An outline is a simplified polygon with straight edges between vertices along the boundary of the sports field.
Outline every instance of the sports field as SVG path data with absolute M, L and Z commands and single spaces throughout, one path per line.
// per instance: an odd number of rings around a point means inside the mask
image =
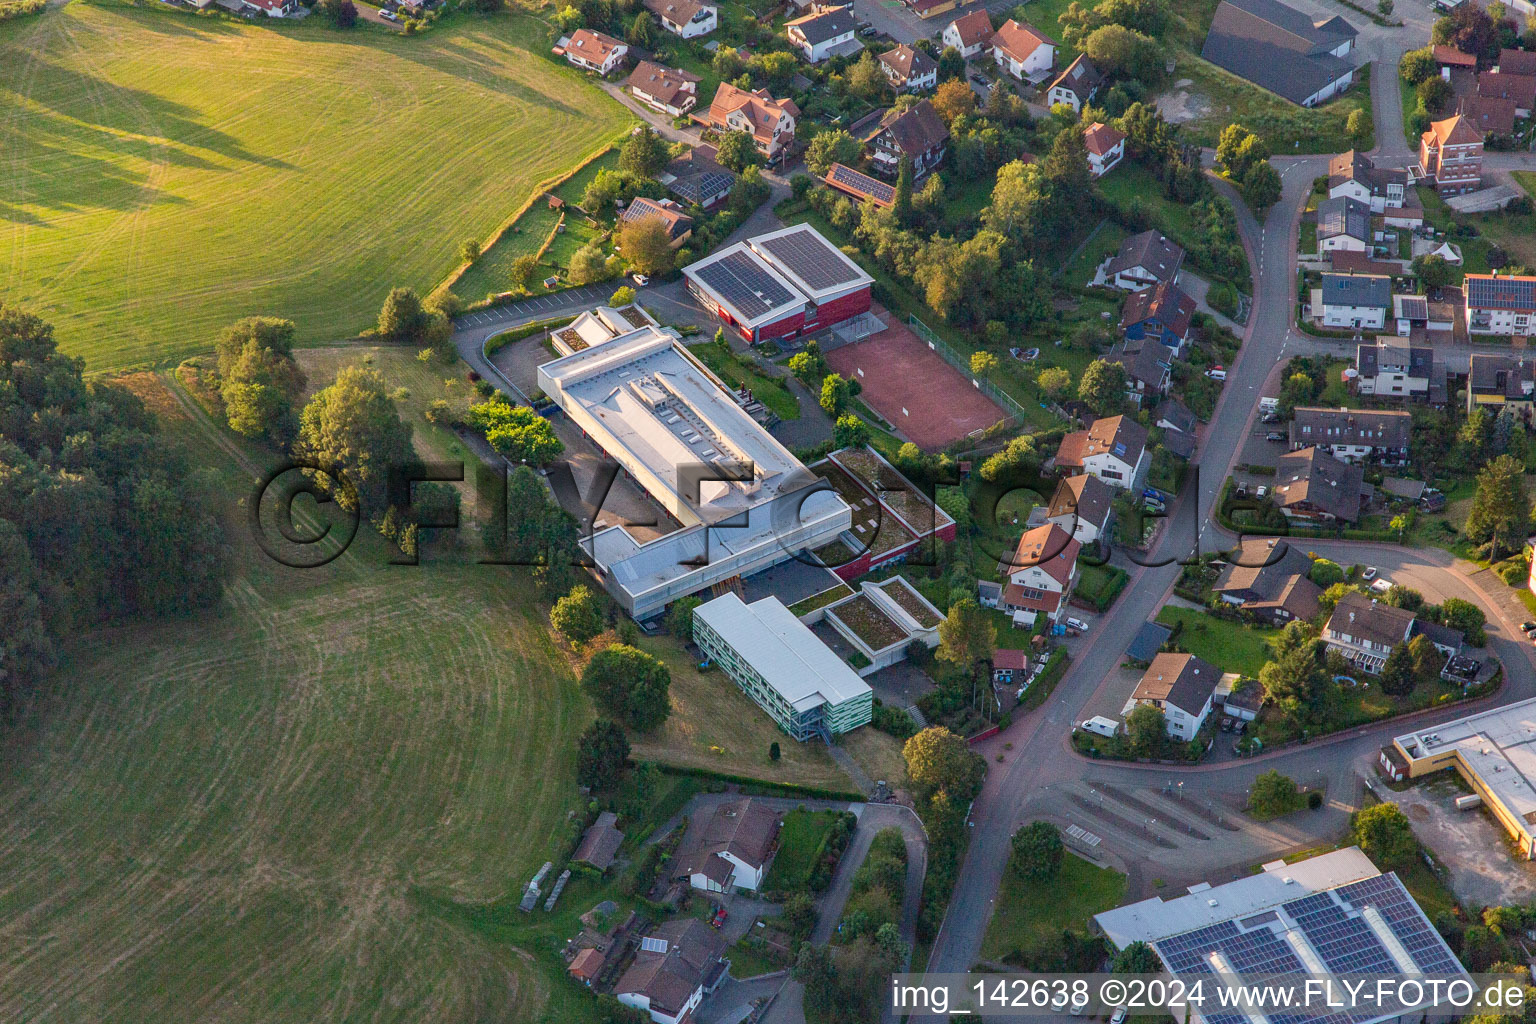
M 292 317 L 309 344 L 349 336 L 372 323 L 385 294 L 396 283 L 428 290 L 454 267 L 464 238 L 487 239 L 537 188 L 611 142 L 631 119 L 622 107 L 573 71 L 547 61 L 545 26 L 529 17 L 450 17 L 422 36 L 407 38 L 369 28 L 339 33 L 315 22 L 277 27 L 189 17 L 149 5 L 140 10 L 105 0 L 78 0 L 44 15 L 0 25 L 0 300 L 19 301 L 55 324 L 64 350 L 87 357 L 92 371 L 174 359 L 208 348 L 219 329 L 240 316 L 259 313 Z
M 232 533 L 237 570 L 223 614 L 81 635 L 52 679 L 56 695 L 6 734 L 0 785 L 0 1020 L 311 1024 L 316 1021 L 587 1021 L 591 1004 L 558 976 L 558 964 L 515 931 L 494 940 L 441 912 L 444 905 L 484 906 L 506 899 L 563 843 L 565 816 L 581 802 L 574 783 L 574 739 L 591 714 L 533 599 L 534 590 L 502 568 L 469 565 L 389 567 L 365 530 L 352 552 L 313 574 L 264 567 L 239 529 Z M 235 448 L 144 373 L 129 383 L 161 410 L 171 436 L 191 438 L 198 459 L 222 473 L 232 505 L 247 494 L 252 451 Z

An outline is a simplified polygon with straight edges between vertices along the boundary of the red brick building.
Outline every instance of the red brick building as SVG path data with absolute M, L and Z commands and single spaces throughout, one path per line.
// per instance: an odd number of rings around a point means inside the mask
M 1484 145 L 1482 135 L 1465 116 L 1459 113 L 1449 119 L 1433 122 L 1429 130 L 1422 134 L 1419 160 L 1425 176 L 1442 197 L 1476 191 L 1481 187 L 1481 164 Z

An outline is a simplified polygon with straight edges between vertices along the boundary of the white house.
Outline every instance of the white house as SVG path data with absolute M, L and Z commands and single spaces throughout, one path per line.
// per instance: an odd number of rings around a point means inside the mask
M 781 820 L 779 814 L 763 804 L 747 798 L 718 805 L 702 829 L 689 829 L 677 854 L 675 878 L 687 878 L 692 888 L 724 894 L 738 888 L 756 891 L 761 885 L 773 858 Z
M 1524 335 L 1530 333 L 1536 324 L 1536 276 L 1466 274 L 1464 284 L 1466 322 L 1471 333 L 1489 335 Z
M 978 8 L 952 21 L 943 31 L 941 38 L 944 46 L 953 47 L 968 59 L 977 55 L 989 44 L 995 33 L 986 8 Z
M 697 88 L 701 78 L 685 71 L 665 67 L 650 61 L 639 61 L 626 81 L 626 86 L 635 97 L 655 109 L 674 117 L 680 116 L 696 106 L 698 98 Z
M 1088 474 L 1081 474 L 1060 480 L 1046 510 L 1047 521 L 1064 529 L 1083 546 L 1092 545 L 1109 530 L 1113 515 L 1113 490 L 1099 478 Z
M 1047 105 L 1052 106 L 1063 104 L 1069 106 L 1076 114 L 1093 99 L 1104 79 L 1103 75 L 1087 56 L 1079 54 L 1047 88 Z
M 1139 705 L 1147 704 L 1160 708 L 1164 714 L 1166 731 L 1171 738 L 1187 742 L 1195 739 L 1212 710 L 1214 692 L 1222 674 L 1216 667 L 1191 654 L 1163 652 L 1156 655 L 1134 690 L 1122 713 L 1127 716 Z
M 1357 366 L 1356 389 L 1360 395 L 1384 398 L 1419 399 L 1431 398 L 1432 386 L 1438 384 L 1438 401 L 1444 401 L 1444 367 L 1436 365 L 1433 348 L 1425 344 L 1414 344 L 1409 338 L 1395 335 L 1381 335 L 1373 342 L 1360 344 L 1357 348 Z
M 662 923 L 644 935 L 632 963 L 615 985 L 613 992 L 619 1002 L 649 1015 L 654 1024 L 674 1024 L 695 1019 L 694 1014 L 706 995 L 716 990 L 728 975 L 729 962 L 723 959 L 725 944 L 719 933 L 697 918 L 683 917 Z
M 1324 273 L 1317 297 L 1320 304 L 1320 318 L 1324 326 L 1358 330 L 1379 331 L 1385 327 L 1388 313 L 1392 306 L 1391 278 L 1378 275 Z
M 888 81 L 896 92 L 916 92 L 930 90 L 937 86 L 938 63 L 925 52 L 903 43 L 878 56 L 879 63 Z
M 698 38 L 715 30 L 718 25 L 717 10 L 715 6 L 700 3 L 695 0 L 645 0 L 645 7 L 658 17 L 665 30 L 684 39 Z
M 1147 451 L 1147 430 L 1131 417 L 1118 415 L 1096 420 L 1088 430 L 1069 433 L 1062 438 L 1054 461 L 1056 469 L 1071 474 L 1085 473 L 1097 477 L 1105 483 L 1118 488 L 1132 487 L 1139 481 L 1150 460 Z
M 1063 616 L 1078 575 L 1076 561 L 1083 545 L 1059 525 L 1048 523 L 1024 533 L 1010 559 L 999 567 L 1008 579 L 999 603 L 1002 610 L 1011 612 L 1016 625 L 1033 625 L 1038 615 L 1043 615 L 1054 624 Z
M 1114 128 L 1099 122 L 1094 122 L 1084 131 L 1084 139 L 1090 172 L 1093 178 L 1101 177 L 1116 166 L 1124 158 L 1126 136 Z
M 1048 75 L 1055 63 L 1055 43 L 1032 28 L 1010 19 L 995 32 L 988 45 L 998 66 L 1017 79 L 1034 82 L 1041 81 Z
M 1341 197 L 1324 200 L 1318 205 L 1316 212 L 1316 236 L 1320 252 L 1343 250 L 1367 252 L 1371 251 L 1371 218 L 1369 205 L 1354 198 Z
M 1410 180 L 1407 170 L 1378 168 L 1370 158 L 1353 149 L 1332 158 L 1329 165 L 1328 181 L 1330 198 L 1351 198 L 1368 205 L 1372 213 L 1381 214 L 1390 209 L 1401 209 L 1404 205 L 1405 197 Z
M 791 44 L 801 52 L 807 62 L 816 64 L 836 55 L 848 56 L 864 48 L 855 37 L 856 23 L 850 6 L 831 8 L 823 8 L 818 12 L 786 22 L 786 33 Z
M 1106 261 L 1103 272 L 1104 281 L 1111 286 L 1128 291 L 1137 291 L 1163 283 L 1177 284 L 1185 252 L 1181 247 L 1155 230 L 1148 230 L 1127 238 L 1113 257 Z
M 1353 591 L 1339 600 L 1324 630 L 1325 646 L 1336 651 L 1361 670 L 1373 674 L 1379 673 L 1387 658 L 1399 643 L 1407 642 L 1411 634 L 1415 616 L 1411 611 L 1394 607 Z
M 568 62 L 576 66 L 595 71 L 605 76 L 623 64 L 629 49 L 627 44 L 610 36 L 583 28 L 575 31 L 564 46 L 564 55 Z

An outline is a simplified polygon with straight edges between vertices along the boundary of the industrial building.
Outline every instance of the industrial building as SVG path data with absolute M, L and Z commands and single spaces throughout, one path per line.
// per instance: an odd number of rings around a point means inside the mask
M 1178 976 L 1211 980 L 1217 975 L 1424 975 L 1466 977 L 1466 971 L 1394 873 L 1382 874 L 1357 846 L 1290 864 L 1278 860 L 1264 864 L 1262 872 L 1214 887 L 1205 882 L 1189 887 L 1187 894 L 1167 900 L 1155 897 L 1096 915 L 1095 924 L 1118 950 L 1138 941 L 1148 943 L 1167 970 Z M 1293 1010 L 1281 1018 L 1221 1007 L 1214 998 L 1202 1006 L 1191 1006 L 1189 1020 L 1203 1024 L 1237 1024 L 1257 1020 L 1283 1020 L 1297 1024 L 1341 1020 L 1370 1024 L 1391 1019 L 1395 1013 L 1363 1010 L 1341 1014 L 1336 1007 L 1321 1005 Z
M 702 651 L 720 667 L 794 739 L 804 741 L 818 736 L 826 740 L 870 722 L 874 697 L 869 686 L 774 596 L 748 604 L 732 591 L 696 608 L 693 615 L 693 639 Z
M 748 415 L 736 395 L 685 349 L 673 332 L 649 324 L 539 366 L 538 385 L 570 419 L 664 509 L 670 521 L 646 534 L 623 523 L 597 528 L 582 541 L 604 585 L 625 610 L 638 619 L 654 618 L 676 599 L 768 567 L 833 541 L 851 527 L 851 508 Z
M 1536 859 L 1536 732 L 1536 697 L 1399 736 L 1381 750 L 1380 763 L 1383 772 L 1395 781 L 1415 778 L 1450 767 L 1470 785 L 1482 802 L 1509 833 L 1524 859 Z
M 690 292 L 708 309 L 749 342 L 787 340 L 827 330 L 870 311 L 872 277 L 811 226 L 800 224 L 738 242 L 682 269 Z

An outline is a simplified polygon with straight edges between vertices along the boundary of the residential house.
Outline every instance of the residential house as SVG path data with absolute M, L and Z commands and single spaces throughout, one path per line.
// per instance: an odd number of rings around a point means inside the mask
M 650 61 L 639 61 L 624 84 L 634 96 L 654 109 L 673 117 L 678 117 L 693 109 L 697 102 L 700 77 L 688 72 L 669 68 Z
M 665 30 L 684 39 L 691 39 L 706 35 L 715 30 L 718 25 L 717 9 L 712 5 L 700 3 L 696 0 L 644 0 L 645 7 L 659 18 Z
M 1344 328 L 1357 330 L 1378 331 L 1385 327 L 1388 312 L 1392 307 L 1392 279 L 1384 276 L 1325 273 L 1321 278 L 1314 315 L 1325 327 Z
M 1375 461 L 1386 465 L 1405 465 L 1409 458 L 1412 418 L 1407 411 L 1309 407 L 1296 407 L 1290 427 L 1290 448 L 1295 451 L 1314 446 L 1326 448 L 1334 457 L 1351 462 Z
M 1121 245 L 1115 256 L 1108 261 L 1103 272 L 1106 284 L 1127 291 L 1137 291 L 1165 282 L 1176 285 L 1185 254 L 1182 248 L 1155 230 L 1148 230 L 1129 237 Z
M 1481 188 L 1481 167 L 1484 145 L 1482 133 L 1459 112 L 1452 117 L 1432 123 L 1430 129 L 1422 133 L 1419 150 L 1419 164 L 1428 183 L 1441 197 L 1477 191 Z
M 1158 342 L 1146 339 L 1141 340 L 1125 339 L 1107 356 L 1110 361 L 1119 363 L 1125 370 L 1127 386 L 1125 395 L 1140 408 L 1150 400 L 1155 402 L 1165 394 L 1170 384 L 1174 353 Z
M 1486 99 L 1498 99 L 1511 102 L 1515 118 L 1527 118 L 1531 116 L 1533 106 L 1536 102 L 1536 75 L 1514 74 L 1501 71 L 1483 71 L 1477 78 L 1478 95 Z
M 567 969 L 569 976 L 590 989 L 601 973 L 606 961 L 605 955 L 595 947 L 587 947 L 580 950 L 571 961 Z
M 1092 545 L 1108 532 L 1112 523 L 1114 491 L 1100 479 L 1087 473 L 1060 479 L 1046 510 L 1047 521 L 1061 527 L 1083 546 Z
M 1319 614 L 1321 590 L 1309 577 L 1312 561 L 1304 552 L 1286 542 L 1253 537 L 1240 541 L 1238 556 L 1223 568 L 1212 589 L 1220 599 L 1272 625 L 1283 625 L 1292 620 L 1308 620 Z
M 671 160 L 657 179 L 670 193 L 684 203 L 697 205 L 708 210 L 728 197 L 736 181 L 736 175 L 719 165 L 715 159 L 717 151 L 713 146 L 701 145 L 688 150 Z
M 878 61 L 886 78 L 896 93 L 924 91 L 936 88 L 938 67 L 936 61 L 924 51 L 903 43 L 879 55 Z
M 1348 56 L 1353 50 L 1358 31 L 1340 16 L 1318 20 L 1274 0 L 1222 0 L 1215 13 L 1200 56 L 1221 68 L 1301 106 L 1313 107 L 1349 89 L 1357 66 Z
M 1003 590 L 1002 584 L 988 580 L 977 580 L 977 600 L 980 605 L 989 608 L 999 608 Z
M 564 56 L 570 64 L 594 71 L 605 76 L 622 65 L 629 50 L 627 43 L 604 34 L 583 28 L 574 32 L 564 47 Z
M 834 56 L 848 56 L 863 50 L 863 44 L 855 38 L 856 25 L 851 6 L 825 7 L 814 13 L 786 22 L 786 33 L 792 46 L 801 51 L 806 61 L 815 65 Z
M 1370 158 L 1354 149 L 1333 157 L 1330 161 L 1328 178 L 1329 198 L 1349 197 L 1369 205 L 1372 213 L 1381 214 L 1388 209 L 1402 208 L 1410 179 L 1407 170 L 1378 168 Z
M 1091 177 L 1098 178 L 1108 173 L 1124 158 L 1126 136 L 1115 128 L 1100 122 L 1093 122 L 1084 132 L 1084 140 Z
M 1509 48 L 1503 48 L 1500 52 L 1498 63 L 1494 69 L 1500 72 L 1515 75 L 1536 76 L 1536 51 L 1521 50 Z
M 612 864 L 624 838 L 623 833 L 616 827 L 617 815 L 609 810 L 599 813 L 595 822 L 585 830 L 571 859 L 573 863 L 588 865 L 604 873 Z
M 1194 434 L 1198 426 L 1198 421 L 1193 412 L 1176 399 L 1171 397 L 1165 397 L 1159 404 L 1153 414 L 1154 425 L 1165 430 L 1190 435 Z
M 1369 274 L 1393 277 L 1406 273 L 1400 264 L 1375 260 L 1369 253 L 1344 249 L 1335 249 L 1326 254 L 1332 270 L 1337 273 Z
M 246 6 L 260 11 L 268 17 L 277 18 L 296 17 L 303 8 L 297 0 L 244 0 Z
M 1393 317 L 1398 335 L 1407 337 L 1419 332 L 1453 332 L 1455 324 L 1455 305 L 1449 302 L 1433 300 L 1424 295 L 1394 294 L 1393 299 Z
M 1340 599 L 1329 619 L 1324 631 L 1324 637 L 1327 648 L 1336 651 L 1360 670 L 1378 675 L 1387 658 L 1398 645 L 1409 640 L 1412 634 L 1415 617 L 1412 611 L 1395 607 L 1357 592 L 1350 592 Z
M 1029 663 L 1027 654 L 1024 650 L 1010 649 L 997 649 L 993 652 L 992 663 L 992 680 L 994 685 L 1005 686 L 1023 682 L 1027 677 Z
M 857 203 L 872 202 L 877 206 L 884 208 L 894 207 L 895 187 L 891 182 L 873 177 L 846 165 L 835 162 L 829 166 L 827 173 L 822 179 L 828 186 L 847 195 Z
M 1150 460 L 1147 450 L 1147 431 L 1133 418 L 1123 415 L 1097 419 L 1088 430 L 1069 433 L 1062 438 L 1054 462 L 1056 469 L 1073 475 L 1084 473 L 1097 477 L 1113 487 L 1124 488 L 1136 486 Z
M 943 46 L 956 48 L 964 58 L 970 59 L 980 53 L 990 42 L 995 33 L 986 8 L 978 8 L 952 21 L 943 31 L 941 37 Z
M 1120 330 L 1126 340 L 1152 340 L 1168 348 L 1176 356 L 1181 355 L 1188 340 L 1196 305 L 1196 301 L 1168 281 L 1162 281 L 1151 287 L 1135 292 L 1126 299 L 1121 311 Z
M 1342 249 L 1364 252 L 1370 252 L 1372 237 L 1370 207 L 1365 203 L 1346 197 L 1326 199 L 1319 203 L 1316 212 L 1316 235 L 1319 252 L 1326 252 Z
M 1474 354 L 1470 358 L 1467 411 L 1469 415 L 1474 408 L 1481 407 L 1494 414 L 1507 407 L 1527 414 L 1533 405 L 1533 392 L 1536 388 L 1535 365 L 1528 365 L 1523 358 L 1502 354 Z
M 1069 532 L 1052 522 L 1024 532 L 1010 560 L 998 567 L 1008 580 L 1000 600 L 1000 609 L 1012 613 L 1015 624 L 1033 625 L 1038 615 L 1043 615 L 1054 624 L 1062 617 L 1078 577 L 1076 562 L 1082 546 Z
M 749 798 L 718 804 L 701 829 L 689 829 L 677 854 L 675 878 L 687 878 L 694 889 L 726 894 L 737 888 L 756 891 L 761 885 L 775 852 L 781 819 L 779 814 L 764 804 Z
M 1392 335 L 1384 335 L 1357 346 L 1355 389 L 1360 396 L 1426 401 L 1443 405 L 1447 394 L 1446 369 L 1444 363 L 1435 360 L 1433 348 L 1426 344 L 1420 344 L 1407 337 Z
M 1282 455 L 1278 460 L 1272 498 L 1286 517 L 1310 523 L 1357 522 L 1362 504 L 1363 470 L 1359 465 L 1339 461 L 1324 449 L 1315 446 Z
M 1475 70 L 1478 62 L 1476 56 L 1462 51 L 1451 45 L 1437 44 L 1432 47 L 1433 59 L 1443 75 L 1447 70 L 1461 68 Z
M 718 132 L 744 131 L 750 134 L 758 151 L 770 159 L 776 159 L 785 148 L 793 142 L 796 124 L 800 111 L 792 100 L 775 100 L 765 88 L 748 92 L 722 81 L 708 110 L 704 115 L 694 114 L 693 119 Z
M 942 161 L 947 149 L 949 130 L 928 99 L 924 99 L 903 110 L 891 110 L 882 117 L 878 127 L 865 140 L 870 152 L 872 169 L 878 174 L 890 178 L 898 177 L 901 158 L 905 157 L 911 162 L 914 179 L 922 178 Z
M 1139 681 L 1121 714 L 1127 715 L 1139 705 L 1151 705 L 1163 711 L 1167 733 L 1172 738 L 1187 742 L 1195 739 L 1212 710 L 1215 687 L 1221 678 L 1221 671 L 1214 666 L 1193 654 L 1164 652 L 1156 655 Z
M 620 218 L 622 223 L 633 223 L 649 219 L 659 220 L 665 228 L 669 245 L 676 250 L 692 235 L 693 219 L 683 212 L 682 207 L 671 199 L 654 200 L 643 196 L 632 200 L 624 210 Z
M 1468 273 L 1463 283 L 1467 329 L 1470 333 L 1485 335 L 1529 335 L 1536 326 L 1536 276 L 1524 276 Z
M 1079 54 L 1046 89 L 1047 105 L 1065 104 L 1077 113 L 1095 97 L 1104 80 L 1104 75 L 1085 54 Z
M 642 938 L 633 962 L 614 986 L 613 993 L 620 1003 L 646 1013 L 655 1024 L 686 1024 L 697 1019 L 695 1013 L 706 995 L 716 990 L 728 975 L 729 961 L 723 958 L 725 943 L 719 933 L 697 918 L 681 917 L 659 924 Z
M 1033 82 L 1043 81 L 1055 64 L 1055 42 L 1031 27 L 1009 18 L 993 35 L 988 45 L 999 68 L 1017 79 Z

